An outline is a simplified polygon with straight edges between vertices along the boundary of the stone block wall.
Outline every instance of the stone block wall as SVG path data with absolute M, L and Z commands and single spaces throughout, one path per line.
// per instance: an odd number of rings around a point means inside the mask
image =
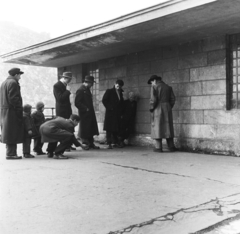
M 148 78 L 153 74 L 161 75 L 164 81 L 173 87 L 177 100 L 173 111 L 176 143 L 179 148 L 213 153 L 234 154 L 238 154 L 238 136 L 239 130 L 237 117 L 234 118 L 235 114 L 239 115 L 238 110 L 226 111 L 226 50 L 225 35 L 181 44 L 157 48 L 154 50 L 142 51 L 122 56 L 99 61 L 100 77 L 100 91 L 102 96 L 106 89 L 112 87 L 116 79 L 123 79 L 125 83 L 124 87 L 125 95 L 130 91 L 134 91 L 138 93 L 139 97 L 136 121 L 136 135 L 135 139 L 136 143 L 147 144 L 154 144 L 150 139 L 150 126 L 149 99 L 150 87 L 147 83 Z M 104 108 L 102 105 L 101 110 L 102 119 L 104 119 Z M 225 134 L 224 129 L 227 131 Z
M 125 83 L 124 88 L 125 99 L 129 91 L 133 91 L 139 95 L 136 122 L 136 136 L 132 139 L 138 144 L 154 144 L 150 137 L 150 120 L 149 107 L 150 87 L 147 83 L 148 78 L 153 74 L 161 75 L 164 82 L 172 86 L 177 100 L 173 109 L 175 138 L 176 146 L 184 150 L 191 150 L 204 152 L 236 155 L 240 154 L 239 138 L 240 126 L 240 111 L 236 110 L 226 111 L 226 48 L 225 35 L 221 36 L 208 38 L 182 44 L 156 48 L 153 50 L 141 51 L 121 56 L 98 61 L 99 73 L 100 81 L 99 82 L 100 100 L 107 88 L 111 88 L 117 79 L 122 79 Z M 105 109 L 100 101 L 99 130 L 103 133 L 102 124 L 104 120 Z M 82 78 L 78 73 L 81 69 L 79 64 L 74 68 L 77 72 L 77 76 L 76 85 Z

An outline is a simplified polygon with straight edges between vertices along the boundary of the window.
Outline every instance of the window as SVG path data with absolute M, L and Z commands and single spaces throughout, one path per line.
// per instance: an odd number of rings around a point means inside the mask
M 99 112 L 99 72 L 98 65 L 96 62 L 92 63 L 87 64 L 87 74 L 92 76 L 96 79 L 94 79 L 96 83 L 95 82 L 93 86 L 92 87 L 93 103 L 95 111 L 95 112 Z
M 229 44 L 228 42 L 228 56 L 229 60 L 227 63 L 229 62 L 229 68 L 227 68 L 227 80 L 229 80 L 228 87 L 228 93 L 227 91 L 228 97 L 228 108 L 226 109 L 240 109 L 240 34 L 235 34 L 228 37 Z

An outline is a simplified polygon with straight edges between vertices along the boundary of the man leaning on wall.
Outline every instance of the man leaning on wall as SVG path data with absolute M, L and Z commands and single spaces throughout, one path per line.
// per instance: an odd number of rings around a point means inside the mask
M 124 84 L 123 80 L 117 80 L 114 85 L 112 89 L 107 89 L 103 96 L 102 101 L 103 104 L 106 109 L 104 122 L 104 126 L 103 130 L 107 131 L 106 132 L 106 135 L 108 147 L 107 148 L 109 149 L 113 149 L 112 143 L 116 146 L 120 148 L 124 147 L 119 139 L 120 130 L 124 107 L 123 91 L 122 86 L 123 88 Z
M 166 139 L 168 147 L 171 152 L 176 150 L 173 139 L 174 137 L 173 120 L 172 113 L 172 109 L 175 103 L 175 96 L 173 92 L 172 88 L 163 82 L 161 77 L 156 75 L 152 75 L 149 79 L 147 83 L 151 85 L 150 102 L 151 122 L 151 135 L 152 139 L 155 139 L 156 145 L 154 152 L 163 152 L 162 145 L 162 138 Z

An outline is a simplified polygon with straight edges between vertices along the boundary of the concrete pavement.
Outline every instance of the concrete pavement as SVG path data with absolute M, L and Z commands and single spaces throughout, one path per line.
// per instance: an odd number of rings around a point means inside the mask
M 239 217 L 240 213 L 240 158 L 236 157 L 208 155 L 180 152 L 174 152 L 154 153 L 150 147 L 129 147 L 111 150 L 103 149 L 103 144 L 101 150 L 92 150 L 86 151 L 80 150 L 64 153 L 71 159 L 65 160 L 58 160 L 50 159 L 45 156 L 37 156 L 33 159 L 25 159 L 12 161 L 5 159 L 5 146 L 1 143 L 0 148 L 1 155 L 0 165 L 0 234 L 108 234 L 112 233 L 151 234 L 223 233 L 232 234 L 240 233 Z

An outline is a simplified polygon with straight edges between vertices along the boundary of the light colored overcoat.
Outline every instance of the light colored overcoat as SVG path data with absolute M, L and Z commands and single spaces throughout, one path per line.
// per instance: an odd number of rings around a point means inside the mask
M 151 122 L 151 137 L 154 139 L 169 138 L 173 138 L 174 136 L 173 121 L 172 113 L 172 109 L 175 103 L 175 96 L 173 92 L 172 87 L 169 86 L 162 81 L 158 81 L 157 84 L 152 87 L 151 88 L 150 100 Z

